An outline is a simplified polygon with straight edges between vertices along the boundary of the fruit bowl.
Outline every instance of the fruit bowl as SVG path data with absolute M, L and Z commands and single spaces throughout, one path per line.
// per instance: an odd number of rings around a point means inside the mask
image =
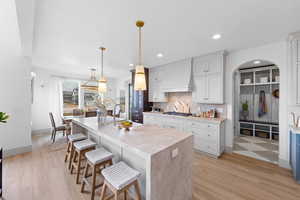
M 122 128 L 123 128 L 128 131 L 131 126 L 132 128 L 132 122 L 128 121 L 124 121 L 120 122 L 120 123 L 119 127 Z

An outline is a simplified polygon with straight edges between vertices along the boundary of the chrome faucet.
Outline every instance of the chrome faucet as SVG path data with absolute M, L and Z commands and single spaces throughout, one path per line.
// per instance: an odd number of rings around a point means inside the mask
M 115 120 L 116 116 L 116 108 L 121 106 L 119 105 L 121 104 L 115 104 L 113 111 L 113 117 L 114 125 L 116 125 L 116 118 Z M 120 111 L 120 108 L 119 109 Z

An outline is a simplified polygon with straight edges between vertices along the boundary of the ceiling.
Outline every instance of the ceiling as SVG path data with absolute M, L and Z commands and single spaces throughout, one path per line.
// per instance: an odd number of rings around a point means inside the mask
M 151 67 L 198 55 L 225 49 L 229 51 L 257 46 L 272 42 L 286 39 L 289 33 L 300 30 L 300 0 L 294 0 L 212 0 L 103 0 L 91 0 L 87 1 L 69 0 L 45 0 L 36 2 L 35 12 L 35 21 L 32 56 L 34 65 L 61 73 L 84 74 L 88 75 L 88 68 L 96 65 L 101 53 L 96 49 L 103 44 L 107 49 L 104 55 L 105 73 L 107 77 L 124 77 L 129 75 L 129 63 L 137 63 L 137 51 L 138 33 L 134 22 L 139 19 L 146 21 L 143 30 L 143 60 L 146 67 Z M 222 34 L 222 39 L 212 41 L 211 36 L 216 33 Z M 156 58 L 157 53 L 163 53 L 164 58 Z

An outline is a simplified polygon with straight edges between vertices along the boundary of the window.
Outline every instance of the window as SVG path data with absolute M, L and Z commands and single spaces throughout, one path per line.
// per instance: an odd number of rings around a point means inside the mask
M 97 92 L 89 91 L 85 90 L 84 93 L 84 107 L 89 110 L 96 110 L 95 102 L 98 95 Z
M 74 80 L 66 80 L 62 82 L 63 98 L 63 115 L 72 115 L 73 113 L 73 109 L 78 109 L 79 107 L 79 82 Z

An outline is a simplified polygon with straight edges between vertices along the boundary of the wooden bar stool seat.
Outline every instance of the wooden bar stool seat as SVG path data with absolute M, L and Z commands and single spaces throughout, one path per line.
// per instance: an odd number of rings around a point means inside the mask
M 65 157 L 65 161 L 66 163 L 69 159 L 68 169 L 70 170 L 73 156 L 74 154 L 74 142 L 75 142 L 87 139 L 87 136 L 83 135 L 85 134 L 80 133 L 76 134 L 68 135 L 68 140 L 67 151 Z
M 105 180 L 102 189 L 100 200 L 105 200 L 114 197 L 115 200 L 118 200 L 119 195 L 124 192 L 124 199 L 126 200 L 128 191 L 132 185 L 133 186 L 134 186 L 136 194 L 136 200 L 142 200 L 141 194 L 138 182 L 138 177 L 140 176 L 140 172 L 137 171 L 131 168 L 125 163 L 122 161 L 112 166 L 106 168 L 102 170 L 102 174 Z M 112 190 L 113 196 L 111 196 L 105 197 L 107 188 L 108 189 Z
M 91 200 L 94 200 L 95 190 L 98 188 L 102 186 L 104 182 L 103 181 L 98 185 L 96 185 L 96 180 L 97 170 L 100 171 L 107 166 L 111 166 L 112 162 L 113 154 L 105 149 L 106 148 L 98 148 L 100 149 L 93 150 L 86 153 L 85 155 L 87 159 L 86 165 L 84 173 L 83 180 L 82 178 L 81 192 L 85 192 L 84 191 L 85 184 L 86 185 L 90 186 L 91 190 Z M 91 168 L 92 174 L 90 175 L 88 174 L 89 168 L 90 166 Z M 91 184 L 88 180 L 89 177 L 93 177 L 92 178 Z
M 82 169 L 84 169 L 85 168 L 81 166 L 83 160 L 85 160 L 85 153 L 95 149 L 96 145 L 96 143 L 88 139 L 80 141 L 74 143 L 74 150 L 75 148 L 74 155 L 72 160 L 71 169 L 71 174 L 73 173 L 73 169 L 76 169 L 76 183 L 79 184 L 79 178 L 81 170 Z

